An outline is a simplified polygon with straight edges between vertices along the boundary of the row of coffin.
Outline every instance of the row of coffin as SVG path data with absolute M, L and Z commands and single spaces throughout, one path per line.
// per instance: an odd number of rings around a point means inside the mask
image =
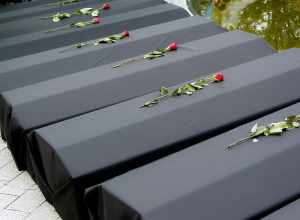
M 152 0 L 144 1 L 144 8 L 135 8 L 128 12 L 128 0 L 111 1 L 112 9 L 119 8 L 115 15 L 107 15 L 107 22 L 100 26 L 79 30 L 68 30 L 47 36 L 43 31 L 48 27 L 37 22 L 32 26 L 28 34 L 19 34 L 21 25 L 13 19 L 1 27 L 11 28 L 16 37 L 3 37 L 0 44 L 8 52 L 0 56 L 0 112 L 1 132 L 12 152 L 19 169 L 26 169 L 38 184 L 49 202 L 53 204 L 63 219 L 97 220 L 150 219 L 259 219 L 296 198 L 300 190 L 300 183 L 297 176 L 298 164 L 299 131 L 295 129 L 279 137 L 265 138 L 254 144 L 250 142 L 232 151 L 225 151 L 227 145 L 239 138 L 245 136 L 254 123 L 278 121 L 291 114 L 299 114 L 300 51 L 295 48 L 278 54 L 260 39 L 242 32 L 227 32 L 201 17 L 186 17 L 187 13 L 177 7 Z M 145 102 L 158 95 L 160 86 L 175 87 L 217 71 L 222 71 L 225 77 L 224 82 L 206 88 L 193 96 L 174 97 L 150 108 L 138 108 Z M 177 51 L 157 60 L 149 61 L 143 60 L 118 69 L 111 68 L 121 60 L 138 56 L 156 48 L 163 47 L 175 40 L 179 46 Z M 71 50 L 68 45 L 83 40 L 88 40 L 120 32 L 126 29 L 130 30 L 130 38 L 115 44 Z M 32 7 L 23 9 L 41 17 L 40 11 Z M 131 0 L 129 4 L 138 5 L 141 1 Z M 77 4 L 94 4 L 92 1 Z M 32 19 L 28 12 L 28 22 Z

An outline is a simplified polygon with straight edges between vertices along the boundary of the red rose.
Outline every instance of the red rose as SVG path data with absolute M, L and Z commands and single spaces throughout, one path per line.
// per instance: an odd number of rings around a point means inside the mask
M 176 42 L 173 42 L 167 46 L 166 50 L 169 51 L 177 50 L 177 46 Z
M 214 80 L 217 82 L 223 81 L 224 80 L 224 76 L 221 72 L 217 72 L 214 76 Z
M 101 23 L 101 20 L 99 16 L 95 16 L 95 18 L 94 16 L 92 20 L 93 24 L 97 24 Z
M 128 31 L 127 30 L 122 32 L 122 37 L 129 37 L 130 35 Z
M 109 10 L 111 7 L 112 6 L 108 3 L 104 3 L 102 7 L 102 9 L 107 10 Z

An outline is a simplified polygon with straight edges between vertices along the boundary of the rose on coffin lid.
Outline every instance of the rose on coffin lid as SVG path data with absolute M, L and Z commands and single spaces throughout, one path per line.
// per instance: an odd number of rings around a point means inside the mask
M 52 29 L 45 31 L 45 33 L 47 33 L 59 31 L 68 29 L 73 28 L 83 28 L 87 26 L 99 24 L 101 23 L 101 20 L 99 16 L 96 16 L 91 19 L 92 20 L 80 22 L 74 23 L 72 23 L 68 25 Z
M 58 22 L 65 19 L 72 17 L 74 15 L 89 15 L 94 17 L 99 16 L 101 10 L 109 10 L 111 7 L 112 6 L 108 3 L 104 3 L 101 7 L 95 8 L 83 8 L 74 10 L 72 13 L 66 13 L 68 12 L 60 13 L 60 12 L 55 14 L 51 16 L 45 17 L 40 18 L 43 19 L 47 19 L 51 18 L 53 22 Z
M 239 145 L 252 139 L 254 143 L 255 142 L 258 142 L 257 138 L 261 136 L 271 136 L 280 135 L 285 131 L 292 130 L 290 129 L 300 128 L 300 115 L 292 115 L 287 117 L 284 121 L 277 122 L 275 123 L 271 123 L 267 125 L 261 125 L 255 124 L 250 131 L 248 136 L 237 141 L 231 144 L 227 147 L 227 150 L 230 150 Z
M 159 104 L 161 100 L 166 98 L 169 97 L 173 97 L 185 95 L 192 95 L 210 84 L 224 81 L 224 75 L 220 72 L 218 72 L 205 78 L 199 79 L 189 83 L 187 83 L 183 85 L 172 90 L 166 87 L 161 87 L 159 96 L 151 100 L 144 103 L 141 107 L 141 108 L 150 107 Z
M 177 50 L 177 46 L 176 42 L 172 42 L 172 43 L 168 45 L 168 46 L 164 48 L 160 48 L 150 52 L 146 54 L 141 57 L 130 59 L 124 61 L 119 64 L 113 66 L 113 68 L 117 68 L 133 62 L 144 59 L 151 60 L 159 58 L 165 56 L 165 54 L 172 51 L 176 51 Z
M 123 32 L 119 34 L 115 34 L 110 36 L 98 39 L 90 41 L 82 42 L 72 45 L 69 49 L 61 51 L 62 52 L 68 51 L 70 49 L 77 48 L 77 49 L 88 46 L 93 45 L 97 46 L 101 44 L 111 44 L 129 37 L 130 35 L 128 31 L 123 31 Z

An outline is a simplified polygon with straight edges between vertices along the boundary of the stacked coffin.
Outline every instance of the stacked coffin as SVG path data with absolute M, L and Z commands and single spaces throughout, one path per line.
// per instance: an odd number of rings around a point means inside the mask
M 71 18 L 63 20 L 60 22 L 53 22 L 50 16 L 56 13 L 48 13 L 41 16 L 31 16 L 28 18 L 24 18 L 20 20 L 16 20 L 8 22 L 1 24 L 1 31 L 4 32 L 0 35 L 0 39 L 8 38 L 39 31 L 45 31 L 52 28 L 56 28 L 66 24 L 74 22 L 78 22 L 82 20 L 89 20 L 89 16 L 72 16 Z M 101 17 L 103 21 L 103 24 L 108 23 L 110 23 L 110 27 L 117 24 L 111 24 L 110 21 L 110 17 L 118 14 L 131 12 L 135 10 L 142 9 L 150 7 L 160 6 L 163 4 L 163 0 L 121 0 L 120 2 L 116 1 L 112 1 L 110 4 L 112 9 L 105 10 L 101 13 Z M 92 8 L 101 7 L 101 4 L 96 1 L 92 1 L 84 5 L 84 7 Z M 66 9 L 61 12 L 73 12 L 69 8 L 67 11 Z M 45 35 L 49 35 L 51 33 L 45 33 Z M 49 19 L 45 18 L 49 17 Z
M 26 143 L 28 158 L 33 175 L 38 181 L 42 189 L 47 192 L 57 210 L 61 213 L 70 211 L 64 216 L 69 216 L 77 209 L 79 217 L 84 213 L 83 194 L 86 188 L 164 156 L 170 154 L 250 120 L 288 105 L 299 101 L 298 84 L 300 77 L 299 51 L 292 50 L 285 53 L 273 55 L 223 70 L 226 79 L 225 82 L 208 87 L 198 95 L 184 98 L 171 98 L 152 108 L 139 108 L 145 102 L 156 96 L 157 92 L 138 97 L 67 120 L 37 129 L 27 134 Z M 289 87 L 277 94 L 276 99 L 272 98 L 276 89 L 283 84 L 289 84 Z M 118 93 L 121 93 L 132 87 L 138 90 L 135 82 L 132 86 L 127 87 Z M 28 124 L 28 116 L 22 118 L 24 124 Z M 104 100 L 102 96 L 103 92 L 98 92 L 99 99 Z M 108 87 L 120 88 L 116 85 Z M 16 121 L 22 123 L 19 117 Z M 150 78 L 148 84 L 153 83 Z M 250 104 L 249 100 L 254 100 Z M 23 129 L 19 129 L 21 134 Z M 108 91 L 104 94 L 109 95 Z
M 165 219 L 221 219 L 240 220 L 264 216 L 299 193 L 300 185 L 296 175 L 297 143 L 297 130 L 290 131 L 283 137 L 262 138 L 258 143 L 248 143 L 231 151 L 225 151 L 226 145 L 242 136 L 250 125 L 245 123 L 267 122 L 300 112 L 299 104 L 294 104 L 300 101 L 299 85 L 300 75 L 300 51 L 295 48 L 278 54 L 260 38 L 241 32 L 226 32 L 211 21 L 198 17 L 187 17 L 188 13 L 173 5 L 167 4 L 160 0 L 110 0 L 111 10 L 102 12 L 100 24 L 76 29 L 69 29 L 48 33 L 47 30 L 89 18 L 84 16 L 74 17 L 55 23 L 40 18 L 50 16 L 57 12 L 71 11 L 83 7 L 97 7 L 98 2 L 85 0 L 61 7 L 50 5 L 46 0 L 42 3 L 31 3 L 32 7 L 18 8 L 0 16 L 7 20 L 0 25 L 1 35 L 0 48 L 6 52 L 0 55 L 0 124 L 2 137 L 6 140 L 19 169 L 28 171 L 39 186 L 47 199 L 56 209 L 64 220 Z M 185 95 L 168 97 L 157 104 L 140 108 L 148 101 L 161 95 L 159 89 L 163 86 L 172 90 L 219 71 L 225 76 L 224 81 L 210 85 L 190 96 Z M 129 29 L 129 36 L 111 44 L 77 48 L 73 44 L 89 41 L 120 33 Z M 164 48 L 172 42 L 177 42 L 178 48 L 157 59 L 150 60 L 144 59 L 143 55 L 158 48 Z M 124 61 L 126 65 L 113 68 Z M 266 118 L 256 119 L 270 113 Z M 223 133 L 240 125 L 233 131 Z
M 257 143 L 247 142 L 233 150 L 227 150 L 226 146 L 246 135 L 255 123 L 264 124 L 279 121 L 290 115 L 299 115 L 300 109 L 299 103 L 256 120 L 170 156 L 106 182 L 89 190 L 86 199 L 91 212 L 92 219 L 119 220 L 153 219 L 158 220 L 172 219 L 176 220 L 187 219 L 194 220 L 203 219 L 207 220 L 224 219 L 237 220 L 256 219 L 283 203 L 292 199 L 300 193 L 299 160 L 300 150 L 299 129 L 291 130 L 281 136 L 273 137 L 263 137 Z M 271 215 L 263 220 L 294 220 L 299 219 L 299 201 Z M 216 121 L 229 109 L 225 107 L 217 109 L 211 106 L 210 111 L 210 121 Z M 245 109 L 262 103 L 259 98 L 245 105 Z M 237 106 L 232 104 L 231 116 L 238 118 Z M 198 122 L 206 120 L 207 114 L 200 112 Z M 202 127 L 207 127 L 205 123 L 201 123 Z M 251 94 L 247 99 L 252 98 Z M 288 74 L 291 70 L 283 74 Z
M 61 212 L 66 211 L 80 210 L 83 206 L 82 199 L 78 200 L 79 204 L 77 208 L 75 197 L 82 198 L 84 188 L 98 182 L 88 183 L 73 193 L 74 197 L 70 200 L 65 195 L 61 196 L 57 191 L 62 185 L 66 185 L 66 191 L 71 190 L 64 180 L 57 180 L 53 176 L 48 180 L 45 175 L 49 170 L 41 159 L 41 151 L 33 143 L 37 141 L 33 130 L 80 115 L 86 116 L 88 112 L 102 112 L 102 108 L 113 105 L 114 108 L 119 109 L 117 103 L 153 92 L 162 85 L 169 86 L 204 76 L 208 73 L 238 65 L 274 53 L 261 39 L 239 32 L 229 32 L 220 34 L 180 45 L 179 50 L 156 61 L 141 61 L 119 69 L 112 69 L 114 63 L 105 65 L 80 72 L 30 85 L 5 92 L 1 94 L 2 118 L 2 130 L 19 168 L 28 170 L 40 185 L 47 199 L 55 205 Z M 139 111 L 139 106 L 142 102 L 137 105 L 133 106 L 131 112 Z M 65 204 L 71 205 L 74 200 L 74 209 L 66 209 Z M 62 182 L 57 186 L 50 185 L 52 180 Z M 218 59 L 218 63 L 211 62 L 210 59 Z M 51 160 L 51 169 L 55 167 Z M 227 41 L 229 37 L 233 41 Z M 125 112 L 130 109 L 124 108 Z M 72 137 L 67 138 L 74 141 Z M 57 170 L 52 172 L 59 173 Z M 68 202 L 64 203 L 66 198 Z M 99 167 L 95 169 L 103 169 Z
M 111 12 L 115 4 L 121 13 L 109 16 L 104 16 L 99 24 L 91 25 L 84 28 L 70 28 L 52 32 L 47 32 L 53 28 L 53 21 L 51 27 L 44 25 L 38 25 L 42 22 L 49 23 L 49 19 L 45 21 L 40 19 L 40 17 L 36 17 L 35 25 L 32 24 L 30 17 L 25 23 L 34 29 L 34 32 L 26 33 L 22 34 L 23 25 L 19 25 L 19 20 L 10 25 L 1 24 L 0 31 L 6 33 L 4 38 L 0 42 L 0 50 L 6 52 L 0 54 L 0 60 L 5 60 L 40 52 L 76 43 L 79 41 L 86 41 L 95 38 L 99 38 L 118 33 L 123 29 L 132 30 L 147 26 L 178 19 L 188 16 L 188 13 L 184 11 L 184 10 L 170 4 L 162 3 L 162 0 L 147 0 L 143 1 L 147 7 L 143 8 L 140 2 L 142 0 L 131 0 L 131 4 L 136 3 L 139 9 L 131 11 L 126 5 L 121 4 L 130 0 L 116 0 L 111 2 L 112 7 Z M 86 18 L 79 16 L 80 21 L 87 21 L 91 19 L 88 17 Z M 158 5 L 149 7 L 148 8 L 149 2 L 155 3 Z M 67 25 L 71 23 L 72 17 L 70 19 L 66 19 Z M 65 26 L 59 22 L 55 27 L 59 25 L 60 27 Z M 121 9 L 123 5 L 125 9 Z M 76 15 L 74 19 L 78 19 Z
M 7 141 L 20 168 L 22 168 L 26 157 L 24 146 L 26 142 L 26 134 L 31 130 L 69 118 L 109 106 L 128 99 L 147 94 L 156 90 L 163 84 L 165 86 L 171 86 L 187 80 L 191 80 L 211 72 L 237 65 L 241 63 L 274 53 L 272 49 L 266 46 L 264 42 L 260 39 L 241 32 L 228 32 L 181 45 L 177 52 L 171 54 L 156 61 L 144 61 L 129 65 L 125 67 L 117 69 L 112 68 L 113 64 L 104 65 L 94 68 L 26 86 L 4 92 L 1 95 L 2 118 L 1 123 L 2 132 Z M 211 59 L 217 59 L 218 63 L 210 62 Z M 233 41 L 227 41 L 229 37 Z M 7 80 L 14 83 L 14 80 Z M 6 75 L 9 77 L 10 73 Z

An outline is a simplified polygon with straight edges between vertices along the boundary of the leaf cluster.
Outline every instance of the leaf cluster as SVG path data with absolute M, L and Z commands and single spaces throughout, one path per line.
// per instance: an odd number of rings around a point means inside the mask
M 239 140 L 228 146 L 227 148 L 230 149 L 246 141 L 253 139 L 255 139 L 261 136 L 269 136 L 280 135 L 282 134 L 286 131 L 300 127 L 300 115 L 292 115 L 287 117 L 284 121 L 277 122 L 275 123 L 271 123 L 267 125 L 261 125 L 255 124 L 250 131 L 248 136 L 245 138 Z
M 146 107 L 150 107 L 154 105 L 159 104 L 162 99 L 169 97 L 173 97 L 185 95 L 189 95 L 189 96 L 194 94 L 200 90 L 204 89 L 207 86 L 212 83 L 217 82 L 214 78 L 214 75 L 211 75 L 206 78 L 193 81 L 194 82 L 187 83 L 174 89 L 170 89 L 166 87 L 161 87 L 160 90 L 160 95 L 157 97 L 151 100 L 144 103 L 141 107 L 142 108 Z
M 165 53 L 168 51 L 164 48 L 159 48 L 144 55 L 144 59 L 148 59 L 150 60 L 158 58 L 165 56 Z
M 51 16 L 53 22 L 58 22 L 64 19 L 69 18 L 72 16 L 70 13 L 57 13 Z
M 116 43 L 116 42 L 125 38 L 122 34 L 114 34 L 116 35 L 107 36 L 109 37 L 101 38 L 96 40 L 85 42 L 81 42 L 74 45 L 72 46 L 76 48 L 81 48 L 87 46 L 93 45 L 97 46 L 101 44 L 109 44 Z
M 77 9 L 71 14 L 80 15 L 89 15 L 94 16 L 94 17 L 99 15 L 100 11 L 99 9 L 95 8 L 80 8 L 82 9 Z

